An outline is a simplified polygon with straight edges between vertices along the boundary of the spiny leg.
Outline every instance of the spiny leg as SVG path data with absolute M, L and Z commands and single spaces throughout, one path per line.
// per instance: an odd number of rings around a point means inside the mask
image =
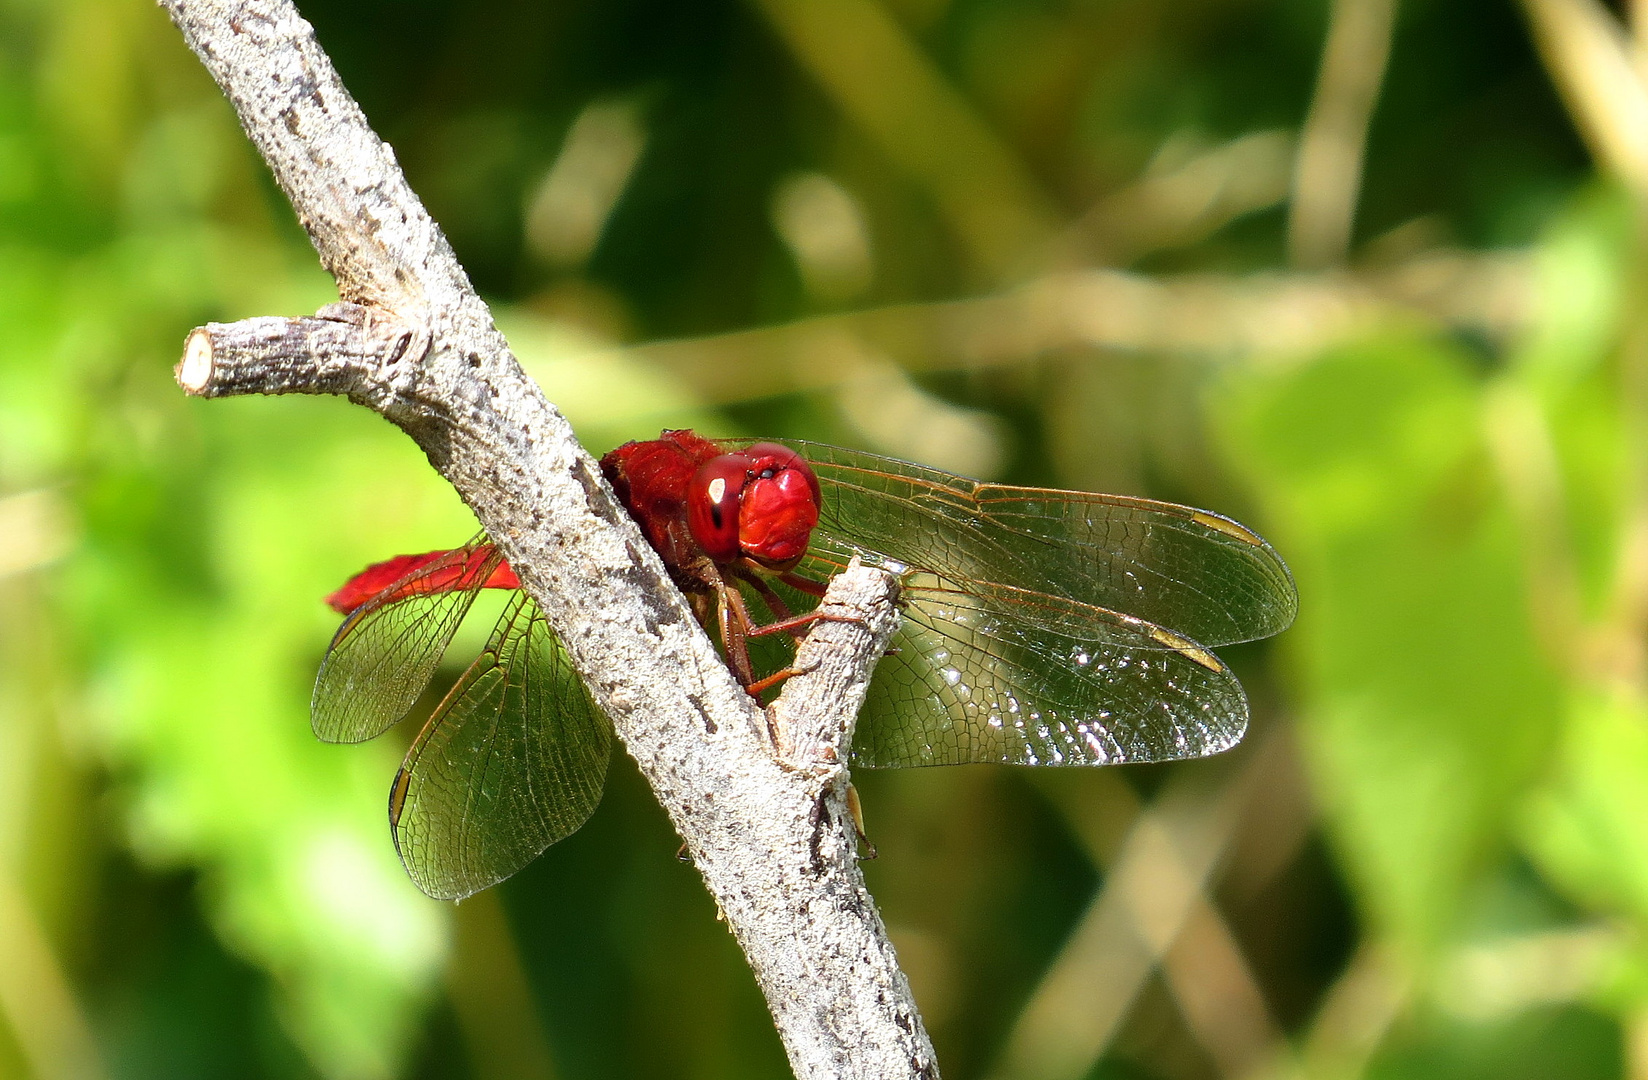
M 780 621 L 792 618 L 793 614 L 789 607 L 764 579 L 761 575 L 740 566 L 734 565 L 728 569 L 738 579 L 748 583 L 758 594 L 774 616 Z
M 783 600 L 758 574 L 736 565 L 717 567 L 718 613 L 722 630 L 722 639 L 735 675 L 753 697 L 787 679 L 813 670 L 813 666 L 803 667 L 792 665 L 759 680 L 755 679 L 747 644 L 749 638 L 788 632 L 798 644 L 805 635 L 801 630 L 818 622 L 863 622 L 860 616 L 820 612 L 816 609 L 794 615 Z M 748 582 L 778 619 L 768 624 L 755 625 L 736 581 Z M 825 587 L 799 575 L 786 573 L 779 578 L 798 590 L 811 595 L 822 596 Z
M 746 636 L 755 637 L 787 632 L 799 642 L 805 636 L 801 629 L 819 621 L 836 622 L 860 622 L 858 616 L 827 614 L 816 609 L 796 615 L 762 576 L 744 567 L 735 565 L 727 569 L 733 576 L 751 585 L 776 618 L 774 622 L 757 626 L 752 624 L 746 627 Z M 810 580 L 793 574 L 783 574 L 779 579 L 794 587 L 803 582 L 809 588 L 800 590 L 822 598 L 823 588 Z
M 726 582 L 718 573 L 716 586 L 717 602 L 717 619 L 724 648 L 733 673 L 741 685 L 748 687 L 755 681 L 746 643 L 746 634 L 750 626 L 749 616 L 736 587 Z
M 822 598 L 826 590 L 825 584 L 793 572 L 784 572 L 778 576 L 778 580 L 802 593 Z

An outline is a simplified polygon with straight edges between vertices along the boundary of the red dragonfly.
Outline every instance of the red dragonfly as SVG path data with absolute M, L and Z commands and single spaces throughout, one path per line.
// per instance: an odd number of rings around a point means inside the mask
M 923 466 L 821 444 L 707 440 L 689 431 L 664 431 L 659 439 L 624 444 L 603 457 L 601 468 L 707 626 L 717 630 L 735 674 L 753 692 L 764 686 L 748 648 L 759 638 L 748 604 L 758 599 L 782 630 L 798 628 L 826 581 L 855 555 L 900 576 L 903 618 L 889 655 L 878 665 L 851 752 L 854 765 L 889 768 L 989 761 L 1036 765 L 1095 765 L 1194 758 L 1228 749 L 1245 733 L 1248 703 L 1236 678 L 1209 647 L 1269 637 L 1291 624 L 1298 600 L 1289 570 L 1266 541 L 1231 519 L 1201 510 L 1138 498 L 982 483 Z M 481 588 L 514 590 L 485 647 L 424 724 L 391 785 L 390 819 L 396 847 L 412 879 L 431 896 L 459 899 L 508 877 L 586 820 L 601 797 L 612 729 L 577 679 L 556 637 L 495 546 L 482 537 L 459 549 L 398 557 L 365 569 L 327 599 L 345 618 L 323 661 L 312 700 L 312 726 L 322 741 L 354 742 L 372 738 L 402 718 L 424 692 L 461 620 Z

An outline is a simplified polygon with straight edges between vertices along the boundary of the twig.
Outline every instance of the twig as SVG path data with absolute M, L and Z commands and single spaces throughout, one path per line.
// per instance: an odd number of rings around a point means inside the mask
M 1295 265 L 1302 268 L 1330 267 L 1343 263 L 1352 238 L 1368 130 L 1388 61 L 1396 0 L 1335 0 L 1315 93 L 1300 139 L 1288 231 L 1289 252 Z
M 1648 198 L 1648 91 L 1636 72 L 1625 30 L 1609 10 L 1594 0 L 1522 0 L 1536 41 L 1548 70 L 1599 167 L 1618 176 L 1639 202 Z
M 1154 161 L 1143 177 L 1097 202 L 1059 236 L 1048 253 L 1048 264 L 1071 269 L 1085 264 L 1123 266 L 1153 252 L 1192 246 L 1238 218 L 1274 206 L 1287 197 L 1295 153 L 1294 139 L 1284 130 L 1266 130 L 1251 133 L 1199 153 L 1170 167 L 1159 167 Z
M 0 952 L 7 960 L 0 968 L 0 1016 L 12 1034 L 26 1066 L 42 1080 L 98 1079 L 107 1075 L 91 1027 L 49 939 L 20 887 L 8 874 L 0 873 Z
M 1055 234 L 1058 215 L 1020 158 L 997 137 L 882 5 L 872 0 L 834 0 L 826 5 L 798 0 L 759 0 L 760 7 L 802 64 L 846 113 L 907 176 L 928 190 L 953 231 L 975 280 L 996 283 L 1016 278 Z
M 1364 942 L 1332 985 L 1327 990 L 1308 1029 L 1299 1037 L 1298 1068 L 1281 1076 L 1362 1076 L 1395 1022 L 1410 1005 L 1416 995 L 1413 977 L 1400 961 L 1380 945 Z
M 1527 257 L 1513 253 L 1473 255 L 1435 250 L 1379 273 L 1325 275 L 1263 273 L 1238 277 L 1208 274 L 1161 279 L 1111 269 L 1053 273 L 1006 291 L 975 298 L 889 306 L 698 338 L 656 342 L 635 347 L 630 351 L 675 372 L 705 402 L 727 402 L 836 386 L 855 367 L 844 359 L 866 350 L 895 358 L 904 370 L 967 370 L 1028 363 L 1061 350 L 1097 349 L 1186 355 L 1217 360 L 1309 356 L 1326 345 L 1380 325 L 1446 323 L 1506 338 L 1526 324 L 1533 292 Z
M 797 651 L 794 666 L 800 673 L 789 680 L 782 695 L 768 711 L 780 758 L 792 767 L 804 769 L 846 760 L 858 713 L 868 687 L 869 673 L 887 645 L 893 623 L 886 610 L 892 602 L 877 574 L 864 569 L 855 557 L 846 571 L 837 576 L 817 610 L 832 621 L 821 622 Z M 859 619 L 888 626 L 888 634 L 866 635 L 858 629 Z
M 192 333 L 178 379 L 191 393 L 343 393 L 401 426 L 464 498 L 536 599 L 679 831 L 756 974 L 798 1077 L 936 1077 L 932 1049 L 857 867 L 840 768 L 794 769 L 777 760 L 767 739 L 765 718 L 732 678 L 652 551 L 560 416 L 519 366 L 446 242 L 288 0 L 162 0 L 174 21 L 224 91 L 294 207 L 345 301 L 312 318 L 206 326 Z M 836 699 L 848 704 L 893 627 L 892 579 L 862 567 L 825 600 L 879 595 L 880 603 L 857 607 L 857 621 L 830 625 L 866 662 L 836 687 Z
M 1019 1016 L 991 1075 L 997 1080 L 1058 1080 L 1088 1075 L 1113 1038 L 1154 970 L 1161 965 L 1194 1033 L 1230 1076 L 1255 1065 L 1276 1036 L 1273 1021 L 1207 893 L 1209 882 L 1227 852 L 1242 811 L 1273 780 L 1286 758 L 1281 739 L 1273 734 L 1223 785 L 1211 790 L 1193 774 L 1182 774 L 1149 808 L 1139 813 L 1105 872 L 1105 882 Z M 1200 935 L 1227 935 L 1198 960 L 1231 964 L 1240 984 L 1216 1010 L 1208 1007 L 1208 988 L 1185 976 L 1188 953 L 1178 940 L 1189 924 Z M 1107 861 L 1090 838 L 1084 837 L 1098 865 Z

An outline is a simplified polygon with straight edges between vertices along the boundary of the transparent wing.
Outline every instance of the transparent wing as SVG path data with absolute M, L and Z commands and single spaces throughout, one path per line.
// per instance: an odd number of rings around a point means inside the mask
M 610 724 L 592 702 L 538 608 L 525 594 L 518 594 L 508 603 L 484 651 L 448 694 L 411 747 L 390 791 L 390 822 L 396 847 L 410 876 L 423 892 L 440 899 L 460 899 L 511 876 L 553 843 L 579 829 L 600 800 L 611 740 Z
M 1096 765 L 1203 757 L 1230 748 L 1242 738 L 1248 722 L 1247 702 L 1239 682 L 1218 657 L 1195 641 L 1145 620 L 1046 593 L 975 581 L 958 583 L 924 571 L 909 571 L 901 578 L 903 616 L 890 653 L 879 662 L 854 738 L 853 763 L 869 767 L 904 767 L 985 762 L 1043 765 Z M 822 579 L 842 569 L 852 552 L 850 547 L 823 539 L 810 552 L 801 572 Z
M 361 742 L 377 736 L 404 716 L 427 687 L 447 647 L 475 597 L 502 562 L 502 555 L 490 544 L 478 541 L 423 561 L 415 570 L 391 583 L 351 612 L 334 636 L 317 675 L 311 703 L 312 729 L 319 740 L 337 743 Z
M 939 575 L 966 590 L 972 582 L 987 582 L 1056 596 L 1143 619 L 1209 646 L 1267 637 L 1287 628 L 1297 611 L 1297 593 L 1287 566 L 1263 539 L 1230 519 L 1193 508 L 1128 497 L 988 484 L 881 456 L 819 444 L 791 443 L 813 466 L 823 490 L 820 529 L 840 542 Z
M 876 768 L 990 762 L 1038 765 L 1097 765 L 1203 757 L 1230 748 L 1246 733 L 1247 702 L 1237 679 L 1211 652 L 1160 627 L 1062 598 L 1002 588 L 957 590 L 928 574 L 913 574 L 906 582 L 904 617 L 891 654 L 878 666 L 854 741 L 853 763 Z

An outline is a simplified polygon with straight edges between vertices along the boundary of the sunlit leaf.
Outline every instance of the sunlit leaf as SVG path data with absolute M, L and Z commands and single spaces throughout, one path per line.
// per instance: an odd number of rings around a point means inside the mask
M 1396 338 L 1344 349 L 1290 369 L 1249 371 L 1232 379 L 1217 400 L 1230 453 L 1262 501 L 1269 535 L 1291 558 L 1301 597 L 1299 623 L 1283 642 L 1298 677 L 1294 707 L 1335 847 L 1375 923 L 1417 953 L 1431 949 L 1452 924 L 1463 889 L 1505 839 L 1506 816 L 1543 766 L 1557 726 L 1562 694 L 1551 664 L 1535 644 L 1516 525 L 1502 498 L 1483 446 L 1480 383 L 1461 356 L 1432 340 Z

